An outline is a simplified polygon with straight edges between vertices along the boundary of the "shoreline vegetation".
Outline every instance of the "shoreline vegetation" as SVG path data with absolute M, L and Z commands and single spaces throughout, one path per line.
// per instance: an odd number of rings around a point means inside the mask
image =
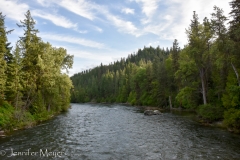
M 101 103 L 93 102 L 86 102 L 86 104 L 117 104 L 130 106 L 135 107 L 139 109 L 141 113 L 143 113 L 147 110 L 153 111 L 156 110 L 160 111 L 161 113 L 168 112 L 175 114 L 179 114 L 181 115 L 186 113 L 191 116 L 191 119 L 201 124 L 201 125 L 214 127 L 221 128 L 222 128 L 229 131 L 230 132 L 235 132 L 229 128 L 227 128 L 226 124 L 225 126 L 223 120 L 213 121 L 207 121 L 199 116 L 195 109 L 178 108 L 171 108 L 173 109 L 167 108 L 162 108 L 151 106 L 140 106 L 132 105 L 129 103 L 116 103 L 100 102 Z
M 0 114 L 3 113 L 7 115 L 3 116 L 2 116 L 1 120 L 6 122 L 1 124 L 0 133 L 0 137 L 4 137 L 9 135 L 14 131 L 28 129 L 34 127 L 43 123 L 57 116 L 62 113 L 67 112 L 67 110 L 65 110 L 58 112 L 51 111 L 49 112 L 47 111 L 32 115 L 30 112 L 26 111 L 24 113 L 20 113 L 24 116 L 20 119 L 14 117 L 16 112 L 13 107 L 5 102 L 5 103 L 6 104 L 2 105 L 5 109 L 5 112 L 4 110 L 0 110 Z M 70 104 L 68 108 L 72 108 Z
M 29 128 L 49 119 L 60 113 L 68 110 L 70 103 L 70 90 L 73 86 L 71 81 L 67 73 L 69 68 L 72 68 L 73 60 L 73 56 L 68 54 L 67 53 L 66 49 L 53 47 L 50 43 L 46 43 L 37 35 L 39 32 L 35 27 L 35 22 L 31 15 L 30 11 L 28 10 L 25 15 L 25 19 L 19 22 L 18 27 L 23 29 L 24 33 L 23 34 L 16 43 L 15 47 L 13 48 L 7 39 L 7 35 L 15 31 L 11 30 L 7 30 L 4 23 L 5 17 L 0 11 L 0 81 L 0 136 L 3 136 L 14 130 Z
M 232 0 L 230 3 L 231 11 L 228 18 L 224 15 L 224 11 L 216 6 L 213 7 L 213 12 L 209 14 L 210 18 L 206 17 L 200 21 L 196 12 L 194 11 L 190 24 L 185 31 L 187 36 L 188 42 L 183 48 L 180 48 L 176 39 L 173 41 L 173 45 L 169 48 L 151 47 L 145 47 L 130 55 L 126 58 L 122 58 L 108 65 L 101 64 L 95 68 L 86 70 L 76 74 L 71 77 L 75 89 L 71 91 L 71 103 L 95 102 L 99 103 L 103 102 L 114 103 L 129 103 L 134 106 L 149 106 L 167 109 L 178 108 L 185 110 L 194 110 L 202 123 L 209 124 L 219 123 L 221 121 L 228 130 L 240 134 L 240 56 L 239 52 L 240 48 L 240 0 Z

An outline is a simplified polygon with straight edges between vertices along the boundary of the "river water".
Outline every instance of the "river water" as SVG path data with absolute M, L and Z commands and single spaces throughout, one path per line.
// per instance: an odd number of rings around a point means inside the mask
M 25 130 L 15 132 L 10 136 L 4 138 L 0 138 L 0 159 L 60 159 L 93 160 L 187 160 L 240 160 L 240 136 L 228 132 L 217 128 L 202 126 L 196 122 L 185 116 L 176 115 L 169 113 L 164 113 L 160 115 L 152 116 L 144 116 L 137 108 L 123 105 L 77 104 L 72 104 L 72 108 L 66 113 L 60 115 L 38 126 Z

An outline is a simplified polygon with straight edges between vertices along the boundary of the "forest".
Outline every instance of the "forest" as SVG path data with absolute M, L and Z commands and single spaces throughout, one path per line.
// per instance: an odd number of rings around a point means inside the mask
M 107 65 L 102 64 L 94 68 L 76 74 L 71 77 L 74 87 L 71 93 L 71 102 L 95 102 L 100 103 L 104 102 L 111 103 L 128 103 L 139 106 L 152 106 L 170 109 L 177 108 L 194 110 L 202 120 L 208 123 L 216 121 L 223 121 L 223 124 L 231 131 L 240 133 L 240 79 L 239 75 L 240 67 L 240 0 L 234 0 L 230 3 L 231 11 L 228 17 L 224 16 L 224 11 L 220 8 L 216 6 L 213 7 L 213 13 L 209 14 L 210 18 L 204 18 L 202 22 L 198 19 L 198 14 L 194 11 L 190 24 L 185 31 L 189 42 L 182 48 L 180 48 L 177 40 L 173 40 L 173 45 L 169 48 L 161 48 L 145 47 L 132 54 L 125 58 Z
M 36 23 L 32 17 L 30 11 L 27 11 L 25 15 L 25 19 L 19 22 L 18 27 L 23 28 L 24 34 L 19 39 L 14 47 L 8 42 L 7 35 L 15 31 L 11 30 L 7 30 L 5 26 L 5 16 L 0 12 L 0 90 L 0 130 L 10 131 L 11 130 L 26 128 L 30 127 L 40 122 L 48 119 L 54 115 L 67 110 L 70 104 L 70 90 L 73 86 L 69 76 L 63 72 L 68 72 L 68 69 L 72 67 L 73 61 L 73 56 L 68 54 L 66 49 L 53 47 L 50 43 L 43 42 L 40 37 L 36 36 L 39 31 L 34 27 Z

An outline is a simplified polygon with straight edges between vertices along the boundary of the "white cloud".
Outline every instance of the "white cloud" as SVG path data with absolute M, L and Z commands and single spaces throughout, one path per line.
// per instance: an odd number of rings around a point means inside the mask
M 145 24 L 150 23 L 153 16 L 156 12 L 158 8 L 159 4 L 158 6 L 160 0 L 131 0 L 129 1 L 134 1 L 138 3 L 142 6 L 142 14 L 143 12 L 146 16 L 146 17 L 141 19 L 142 24 Z
M 142 12 L 146 14 L 147 18 L 148 17 L 154 16 L 153 15 L 157 9 L 158 7 L 158 1 L 160 0 L 150 0 L 152 1 L 146 0 L 138 0 L 136 1 L 141 1 L 143 3 Z
M 111 15 L 107 15 L 107 19 L 111 21 L 114 25 L 115 26 L 118 28 L 118 31 L 126 33 L 133 35 L 137 37 L 141 35 L 141 34 L 132 22 L 128 21 L 125 21 L 121 19 L 116 16 Z
M 93 41 L 80 38 L 73 37 L 71 36 L 58 34 L 48 33 L 40 33 L 40 37 L 43 37 L 41 38 L 55 41 L 57 41 L 71 43 L 80 45 L 89 47 L 93 48 L 97 48 L 100 49 L 105 48 L 105 45 L 104 44 Z
M 79 33 L 81 34 L 85 34 L 89 32 L 86 30 L 80 30 L 76 28 L 74 30 Z
M 123 13 L 128 14 L 134 14 L 135 12 L 135 10 L 133 9 L 128 8 L 124 8 L 120 11 Z
M 113 24 L 116 28 L 117 26 L 118 31 L 125 33 L 131 34 L 135 36 L 139 36 L 140 35 L 137 31 L 137 29 L 133 23 L 129 21 L 126 21 L 114 15 L 109 12 L 107 7 L 99 5 L 95 3 L 91 3 L 90 1 L 80 0 L 50 0 L 49 3 L 51 2 L 61 6 L 62 7 L 76 14 L 91 20 L 98 18 L 101 19 L 95 14 L 101 14 L 105 16 L 107 20 L 111 22 L 110 24 Z M 41 4 L 48 0 L 39 0 L 38 2 Z M 98 27 L 95 29 L 100 32 L 102 32 L 102 29 Z
M 54 24 L 58 26 L 60 26 L 66 28 L 76 28 L 77 26 L 77 24 L 72 23 L 70 20 L 60 15 L 57 15 L 48 13 L 38 10 L 33 10 L 32 13 L 33 16 L 42 18 L 50 21 Z
M 58 1 L 56 0 L 52 0 L 52 2 L 57 4 L 66 9 L 76 14 L 84 17 L 88 19 L 93 20 L 98 17 L 97 16 L 96 13 L 104 15 L 107 19 L 109 21 L 116 27 L 117 27 L 118 31 L 138 36 L 140 35 L 137 31 L 137 29 L 133 23 L 129 21 L 126 21 L 114 15 L 109 12 L 107 7 L 96 4 L 89 1 L 81 0 L 62 0 Z M 102 32 L 102 29 L 98 27 L 96 29 L 97 31 Z M 39 0 L 42 1 L 47 1 L 45 0 Z
M 37 0 L 37 2 L 41 5 L 45 7 L 49 7 L 51 4 L 51 0 Z
M 23 20 L 25 18 L 24 14 L 26 13 L 29 8 L 29 6 L 27 4 L 23 3 L 21 3 L 17 0 L 0 0 L 0 11 L 1 11 L 3 15 L 7 15 L 6 18 L 8 18 L 18 21 Z
M 39 4 L 40 4 L 45 7 L 48 7 L 52 5 L 58 5 L 78 15 L 88 19 L 91 20 L 95 19 L 96 18 L 94 13 L 93 10 L 94 10 L 96 6 L 97 5 L 88 1 L 82 0 L 37 0 Z
M 101 20 L 101 22 L 108 21 L 108 24 L 115 26 L 119 32 L 129 34 L 138 37 L 149 33 L 157 35 L 164 40 L 174 40 L 175 38 L 179 40 L 181 44 L 185 44 L 187 41 L 185 30 L 189 25 L 192 18 L 192 11 L 195 10 L 199 16 L 199 20 L 201 20 L 206 16 L 211 18 L 210 13 L 213 12 L 213 7 L 215 4 L 224 10 L 226 15 L 230 12 L 230 8 L 228 3 L 232 0 L 200 0 L 202 1 L 188 0 L 183 1 L 181 0 L 170 0 L 166 1 L 160 0 L 129 0 L 137 3 L 141 6 L 142 15 L 137 15 L 136 21 L 130 21 L 123 18 L 119 15 L 115 15 L 110 12 L 107 5 L 100 5 L 100 1 L 97 5 L 98 1 L 76 0 L 37 0 L 39 4 L 45 7 L 57 5 L 69 11 L 78 15 L 86 18 L 92 21 Z M 78 30 L 75 24 L 69 20 L 62 16 L 59 16 L 55 14 L 51 15 L 46 13 L 39 13 L 37 16 L 51 21 L 55 24 L 67 28 L 72 28 L 76 31 L 80 33 L 86 33 L 89 31 L 83 30 Z M 0 6 L 4 14 L 18 20 L 22 18 L 16 18 L 20 14 L 14 9 L 21 7 L 25 14 L 27 9 L 23 8 L 29 8 L 27 4 L 21 3 L 21 4 L 16 0 L 9 1 L 5 0 L 0 0 L 1 4 L 5 4 L 9 3 L 12 9 Z M 121 12 L 127 14 L 131 14 L 136 16 L 134 9 L 129 8 L 125 7 L 127 8 L 122 8 Z M 94 27 L 95 30 L 101 33 L 103 32 L 103 29 L 98 27 Z M 5 8 L 6 12 L 11 12 L 11 14 L 5 13 L 2 8 Z M 137 25 L 138 20 L 142 23 Z M 67 23 L 58 23 L 62 21 Z
M 93 20 L 95 17 L 94 13 L 92 11 L 94 8 L 94 4 L 91 4 L 91 3 L 84 0 L 60 0 L 62 1 L 57 1 L 57 5 L 58 4 L 62 7 L 76 14 L 91 20 Z
M 223 8 L 225 15 L 227 16 L 230 11 L 230 9 L 229 4 L 230 0 L 210 0 L 212 1 L 206 0 L 197 1 L 191 0 L 187 0 L 183 1 L 179 0 L 170 0 L 165 3 L 165 5 L 168 6 L 168 7 L 164 13 L 165 15 L 167 15 L 162 18 L 167 21 L 169 27 L 165 28 L 162 32 L 162 38 L 170 40 L 178 39 L 181 45 L 182 46 L 187 43 L 187 37 L 185 33 L 185 29 L 190 25 L 192 17 L 194 10 L 198 15 L 200 23 L 203 19 L 205 17 L 211 18 L 211 15 L 210 15 L 213 11 L 213 6 L 216 5 L 221 8 Z
M 214 0 L 210 1 L 206 0 L 197 1 L 191 0 L 184 0 L 186 1 L 179 0 L 159 1 L 159 5 L 158 9 L 152 8 L 155 12 L 148 12 L 147 8 L 151 9 L 151 5 L 147 6 L 145 3 L 145 0 L 130 0 L 135 1 L 143 5 L 141 11 L 145 13 L 146 17 L 141 19 L 142 25 L 140 32 L 143 34 L 152 33 L 159 36 L 160 39 L 165 40 L 170 40 L 172 41 L 177 38 L 181 46 L 187 43 L 187 39 L 186 35 L 185 30 L 190 25 L 193 13 L 195 10 L 199 17 L 199 21 L 202 22 L 203 18 L 206 17 L 211 18 L 211 14 L 213 11 L 213 7 L 216 3 L 218 7 L 223 8 L 226 17 L 230 11 L 229 2 L 232 0 Z M 158 1 L 152 1 L 152 4 L 156 2 Z M 154 22 L 153 20 L 154 17 Z
M 103 32 L 103 29 L 99 27 L 95 26 L 96 31 L 97 31 L 101 33 Z

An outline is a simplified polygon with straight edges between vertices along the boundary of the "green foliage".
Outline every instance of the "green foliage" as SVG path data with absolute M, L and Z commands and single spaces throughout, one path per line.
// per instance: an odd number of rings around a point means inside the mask
M 136 103 L 136 93 L 134 92 L 130 92 L 130 94 L 129 94 L 127 102 L 128 102 L 132 105 L 135 105 Z
M 38 31 L 35 27 L 35 22 L 29 10 L 25 15 L 25 19 L 17 25 L 24 30 L 24 34 L 17 43 L 15 49 L 11 53 L 11 47 L 9 47 L 10 43 L 7 42 L 7 34 L 12 31 L 5 31 L 4 18 L 0 12 L 0 93 L 0 128 L 8 130 L 19 128 L 31 127 L 39 121 L 45 120 L 57 113 L 68 110 L 71 95 L 69 91 L 73 88 L 72 82 L 67 74 L 63 73 L 72 67 L 73 61 L 73 56 L 68 54 L 67 53 L 66 49 L 53 47 L 48 43 L 44 43 L 37 35 Z M 87 102 L 90 99 L 86 99 Z
M 18 128 L 27 128 L 32 126 L 36 123 L 32 114 L 31 113 L 20 109 L 16 109 L 10 105 L 6 102 L 5 101 L 1 107 L 0 105 L 0 128 L 4 129 L 5 130 L 12 130 Z
M 233 85 L 229 85 L 231 86 L 228 86 L 227 91 L 227 93 L 223 95 L 222 99 L 223 103 L 223 105 L 227 108 L 232 108 L 232 107 L 240 109 L 240 86 Z
M 238 109 L 237 109 L 232 108 L 224 112 L 224 124 L 230 129 L 237 133 L 240 133 L 240 110 Z
M 195 108 L 197 107 L 197 103 L 196 98 L 194 93 L 197 91 L 193 88 L 189 87 L 184 87 L 186 88 L 181 89 L 179 93 L 177 94 L 176 99 L 180 104 L 183 108 Z
M 6 128 L 7 124 L 8 126 L 11 121 L 11 117 L 14 111 L 14 108 L 6 102 L 3 102 L 0 106 L 0 128 Z
M 46 121 L 47 120 L 51 118 L 54 114 L 54 112 L 52 111 L 48 112 L 50 111 L 45 110 L 38 113 L 35 113 L 33 116 L 35 121 L 38 122 Z
M 222 99 L 223 105 L 227 108 L 236 108 L 240 109 L 240 86 L 236 85 L 237 83 L 237 79 L 236 79 L 233 71 L 230 71 L 228 75 L 226 88 L 226 92 L 223 94 Z
M 212 122 L 217 120 L 221 120 L 223 118 L 224 108 L 221 106 L 220 106 L 209 104 L 205 105 L 200 105 L 198 108 L 198 112 L 199 116 L 208 122 Z
M 6 54 L 7 54 L 11 51 L 8 50 L 10 50 L 8 46 L 9 44 L 7 38 L 7 34 L 11 32 L 12 31 L 6 31 L 5 22 L 5 16 L 2 15 L 2 12 L 0 12 L 0 100 L 3 100 L 5 97 L 4 93 L 6 88 L 6 84 L 5 84 L 7 80 L 7 76 L 5 72 L 6 72 L 7 67 Z

